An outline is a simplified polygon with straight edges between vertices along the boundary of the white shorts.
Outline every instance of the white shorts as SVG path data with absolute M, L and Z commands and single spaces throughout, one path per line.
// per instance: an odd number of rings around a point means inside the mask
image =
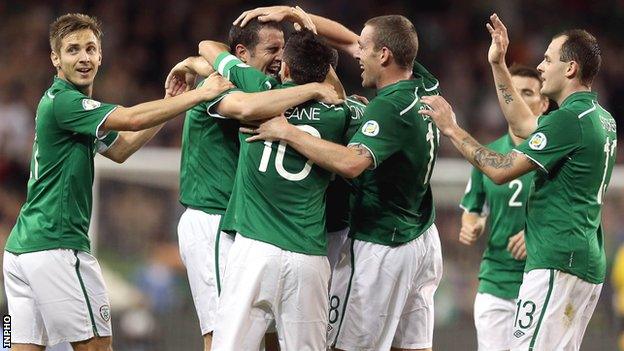
M 419 237 L 400 246 L 393 247 L 349 239 L 350 245 L 345 245 L 345 249 L 333 275 L 330 297 L 329 330 L 328 343 L 341 350 L 387 350 L 391 347 L 413 349 L 432 347 L 434 318 L 434 304 L 433 297 L 442 276 L 442 258 L 440 241 L 436 227 L 433 225 Z
M 111 336 L 110 305 L 100 267 L 96 259 L 88 253 L 67 249 L 56 249 L 16 255 L 5 250 L 3 262 L 4 283 L 7 296 L 9 313 L 12 318 L 12 343 L 44 345 L 54 345 L 63 342 L 74 342 L 87 340 L 96 336 Z
M 328 232 L 326 236 L 327 238 L 327 255 L 332 273 L 335 268 L 336 264 L 340 261 L 340 256 L 343 251 L 343 246 L 349 243 L 347 241 L 348 238 L 349 228 L 346 228 L 341 230 L 333 232 Z
M 270 323 L 274 320 L 276 325 L 281 350 L 316 351 L 325 351 L 328 308 L 327 296 L 329 275 L 329 265 L 326 257 L 309 255 L 287 251 L 267 243 L 247 238 L 237 234 L 228 259 L 217 316 L 219 322 L 214 330 L 212 351 L 257 351 Z
M 584 333 L 598 301 L 602 285 L 588 283 L 573 275 L 551 269 L 536 269 L 524 274 L 517 304 L 517 313 L 514 320 L 511 348 L 512 351 L 541 350 L 556 351 L 563 350 L 568 351 L 579 350 Z
M 225 266 L 229 250 L 234 240 L 233 236 L 220 230 L 221 215 L 208 214 L 202 211 L 188 208 L 181 216 L 178 226 L 178 237 L 180 256 L 187 270 L 187 274 L 201 329 L 202 335 L 206 335 L 214 330 L 221 280 L 225 271 Z
M 512 299 L 503 299 L 487 293 L 477 293 L 474 304 L 474 320 L 477 333 L 478 347 L 478 351 L 504 351 L 509 350 L 513 325 L 516 309 L 516 300 Z

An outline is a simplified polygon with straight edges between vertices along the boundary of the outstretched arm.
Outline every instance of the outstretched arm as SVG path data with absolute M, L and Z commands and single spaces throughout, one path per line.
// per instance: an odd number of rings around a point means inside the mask
M 104 122 L 102 130 L 133 131 L 137 131 L 153 127 L 174 118 L 188 109 L 201 102 L 213 99 L 223 92 L 233 87 L 231 83 L 218 75 L 212 75 L 205 84 L 201 88 L 186 92 L 174 97 L 168 99 L 151 101 L 130 107 L 117 107 Z
M 507 29 L 497 15 L 493 14 L 490 18 L 492 23 L 487 23 L 486 26 L 491 35 L 492 41 L 488 53 L 488 60 L 491 66 L 498 98 L 503 113 L 513 133 L 520 138 L 525 139 L 538 127 L 534 116 L 530 109 L 513 86 L 511 75 L 505 61 L 505 57 L 509 43 Z
M 455 115 L 451 107 L 445 99 L 440 96 L 425 96 L 420 99 L 432 109 L 422 109 L 418 113 L 431 117 L 434 122 L 441 133 L 450 138 L 453 144 L 467 160 L 480 170 L 497 184 L 503 184 L 509 181 L 538 168 L 539 167 L 523 154 L 513 151 L 507 154 L 500 154 L 485 147 L 479 143 L 469 134 L 458 126 L 455 120 Z
M 258 120 L 270 118 L 281 114 L 286 110 L 290 108 L 304 103 L 310 100 L 318 100 L 330 104 L 339 104 L 343 101 L 331 85 L 324 83 L 310 83 L 283 89 L 277 89 L 254 93 L 235 92 L 224 97 L 217 107 L 217 111 L 220 115 L 244 121 Z
M 332 47 L 347 52 L 353 57 L 358 49 L 358 35 L 339 23 L 334 21 L 317 15 L 307 14 L 312 21 L 317 33 L 325 38 Z M 304 25 L 306 21 L 303 10 L 287 6 L 274 6 L 270 7 L 262 7 L 250 10 L 244 12 L 234 21 L 234 25 L 245 26 L 251 19 L 256 18 L 261 22 L 275 21 L 279 22 L 284 21 L 290 21 Z
M 247 139 L 248 143 L 261 140 L 283 140 L 300 153 L 319 166 L 327 170 L 346 178 L 354 178 L 373 165 L 373 158 L 369 151 L 364 147 L 360 145 L 351 145 L 347 147 L 324 140 L 313 136 L 288 123 L 285 117 L 281 116 L 269 120 L 261 124 L 257 129 L 245 128 L 241 128 L 241 131 L 255 135 Z

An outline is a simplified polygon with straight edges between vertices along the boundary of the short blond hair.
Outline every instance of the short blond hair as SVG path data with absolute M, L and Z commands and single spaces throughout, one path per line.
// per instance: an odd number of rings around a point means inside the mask
M 83 14 L 77 13 L 70 13 L 58 17 L 50 26 L 49 38 L 51 49 L 55 52 L 60 52 L 62 39 L 73 32 L 85 29 L 90 29 L 94 34 L 100 44 L 102 35 L 101 24 L 97 18 Z

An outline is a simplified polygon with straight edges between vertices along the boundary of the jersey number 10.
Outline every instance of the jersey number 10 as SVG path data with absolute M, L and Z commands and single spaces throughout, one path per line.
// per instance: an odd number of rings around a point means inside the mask
M 300 181 L 306 178 L 310 174 L 312 167 L 312 162 L 308 160 L 302 170 L 296 173 L 292 173 L 286 170 L 283 163 L 284 160 L 287 143 L 282 140 L 279 144 L 275 160 L 275 167 L 278 174 L 285 179 L 292 181 Z M 267 171 L 268 165 L 272 151 L 272 141 L 265 141 L 262 156 L 258 170 L 263 173 Z M 316 137 L 321 138 L 321 135 L 319 131 L 313 127 L 308 125 L 296 125 L 297 128 Z

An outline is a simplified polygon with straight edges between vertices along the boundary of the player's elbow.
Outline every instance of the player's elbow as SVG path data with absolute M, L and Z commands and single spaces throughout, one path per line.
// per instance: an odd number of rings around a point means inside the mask
M 341 176 L 348 179 L 352 179 L 358 177 L 368 166 L 369 165 L 365 165 L 361 162 L 356 162 L 351 161 L 349 162 L 345 162 L 345 164 L 340 167 L 340 171 L 339 172 Z
M 504 173 L 499 171 L 500 172 L 494 172 L 494 173 L 490 175 L 491 180 L 497 185 L 501 185 L 506 183 L 513 179 L 510 175 Z

